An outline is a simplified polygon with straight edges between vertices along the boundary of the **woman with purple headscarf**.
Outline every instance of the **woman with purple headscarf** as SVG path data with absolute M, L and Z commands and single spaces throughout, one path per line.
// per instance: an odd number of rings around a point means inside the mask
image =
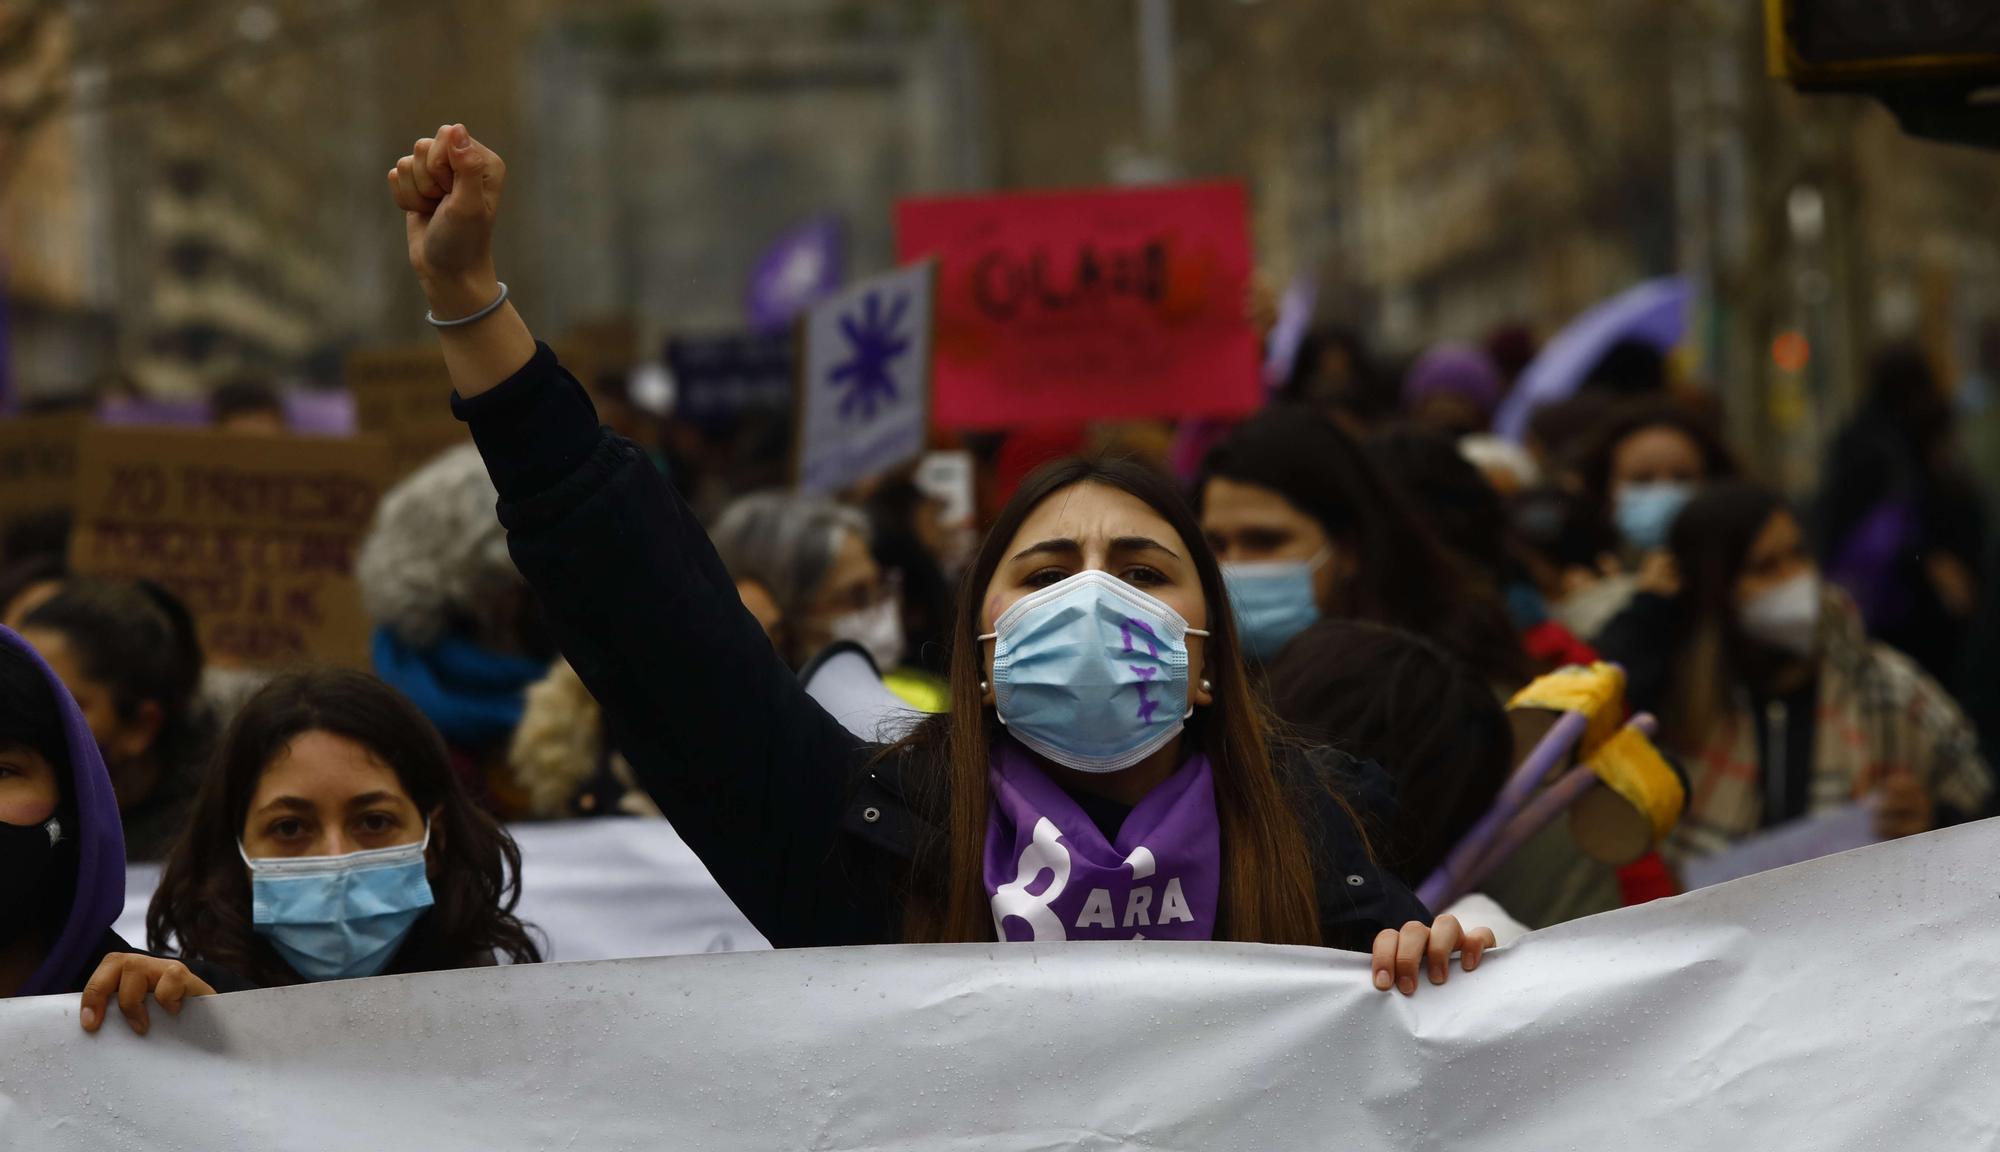
M 0 628 L 0 998 L 80 992 L 107 954 L 133 951 L 112 929 L 125 899 L 125 851 L 119 810 L 107 769 L 84 717 L 64 685 L 27 643 L 11 630 Z M 127 1017 L 144 1016 L 143 1000 L 149 990 L 169 1012 L 177 1012 L 184 996 L 206 994 L 211 990 L 178 963 L 139 956 L 127 973 L 113 973 Z M 99 1019 L 85 1019 L 85 1027 L 94 1029 Z

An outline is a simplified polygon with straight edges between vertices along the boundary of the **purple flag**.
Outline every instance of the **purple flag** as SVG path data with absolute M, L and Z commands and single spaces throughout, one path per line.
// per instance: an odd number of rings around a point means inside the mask
M 754 269 L 746 295 L 746 311 L 752 328 L 765 332 L 782 330 L 812 305 L 838 288 L 843 274 L 842 222 L 835 216 L 821 216 L 794 227 L 776 238 Z
M 1300 349 L 1309 330 L 1317 303 L 1317 283 L 1311 276 L 1301 274 L 1293 278 L 1279 300 L 1276 319 L 1267 337 L 1263 377 L 1266 389 L 1274 392 L 1283 386 L 1290 375 Z
M 286 426 L 292 432 L 305 435 L 336 436 L 351 436 L 357 432 L 358 426 L 355 400 L 352 392 L 344 388 L 327 390 L 315 389 L 292 389 L 283 396 Z
M 1688 281 L 1679 277 L 1664 277 L 1642 283 L 1584 312 L 1556 335 L 1526 369 L 1495 417 L 1495 431 L 1504 438 L 1520 444 L 1525 438 L 1529 419 L 1536 408 L 1571 398 L 1612 345 L 1625 340 L 1641 341 L 1665 352 L 1679 342 L 1686 331 L 1691 291 Z
M 111 395 L 101 399 L 96 412 L 96 422 L 107 426 L 208 427 L 213 421 L 207 398 L 162 399 L 124 395 Z

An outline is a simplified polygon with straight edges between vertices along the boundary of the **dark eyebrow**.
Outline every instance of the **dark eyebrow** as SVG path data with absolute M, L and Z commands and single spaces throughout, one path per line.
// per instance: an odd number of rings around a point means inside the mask
M 397 799 L 395 794 L 384 791 L 376 791 L 356 796 L 348 801 L 348 808 L 360 808 L 379 803 L 392 802 Z
M 310 813 L 314 811 L 315 807 L 311 802 L 299 797 L 291 796 L 281 796 L 274 799 L 259 809 L 260 813 L 280 809 Z
M 1111 550 L 1116 551 L 1132 551 L 1153 550 L 1161 552 L 1175 559 L 1180 559 L 1179 555 L 1160 543 L 1147 537 L 1120 537 L 1111 540 Z
M 1064 538 L 1045 540 L 1030 546 L 1014 556 L 1014 561 L 1037 555 L 1053 554 L 1058 555 L 1078 555 L 1083 550 L 1076 540 Z M 1157 551 L 1175 559 L 1181 559 L 1176 553 L 1159 542 L 1147 537 L 1130 536 L 1114 538 L 1110 542 L 1110 550 L 1115 551 Z
M 1073 539 L 1048 539 L 1032 545 L 1015 555 L 1012 559 L 1017 560 L 1036 555 L 1051 554 L 1076 555 L 1081 553 L 1081 546 Z

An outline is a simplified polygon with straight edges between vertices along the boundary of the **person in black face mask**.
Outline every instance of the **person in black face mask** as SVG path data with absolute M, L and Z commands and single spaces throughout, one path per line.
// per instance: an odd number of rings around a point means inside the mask
M 0 627 L 0 998 L 78 992 L 106 954 L 132 950 L 110 929 L 124 904 L 124 848 L 118 808 L 107 770 L 80 710 L 52 671 L 16 633 Z M 183 995 L 207 993 L 208 988 L 176 963 L 156 962 L 160 968 L 120 997 L 128 1015 L 144 1012 L 143 998 L 150 985 L 163 1006 L 177 1013 Z

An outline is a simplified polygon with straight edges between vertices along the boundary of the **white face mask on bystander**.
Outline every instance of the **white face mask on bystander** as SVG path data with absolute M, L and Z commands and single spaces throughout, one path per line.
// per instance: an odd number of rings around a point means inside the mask
M 1772 648 L 1798 657 L 1810 657 L 1817 652 L 1822 608 L 1822 585 L 1817 573 L 1805 572 L 1741 605 L 1738 611 L 1738 624 L 1747 637 Z
M 874 607 L 846 613 L 829 622 L 829 633 L 836 640 L 845 640 L 858 644 L 868 652 L 880 672 L 885 674 L 898 666 L 904 656 L 905 640 L 899 596 L 884 596 Z

